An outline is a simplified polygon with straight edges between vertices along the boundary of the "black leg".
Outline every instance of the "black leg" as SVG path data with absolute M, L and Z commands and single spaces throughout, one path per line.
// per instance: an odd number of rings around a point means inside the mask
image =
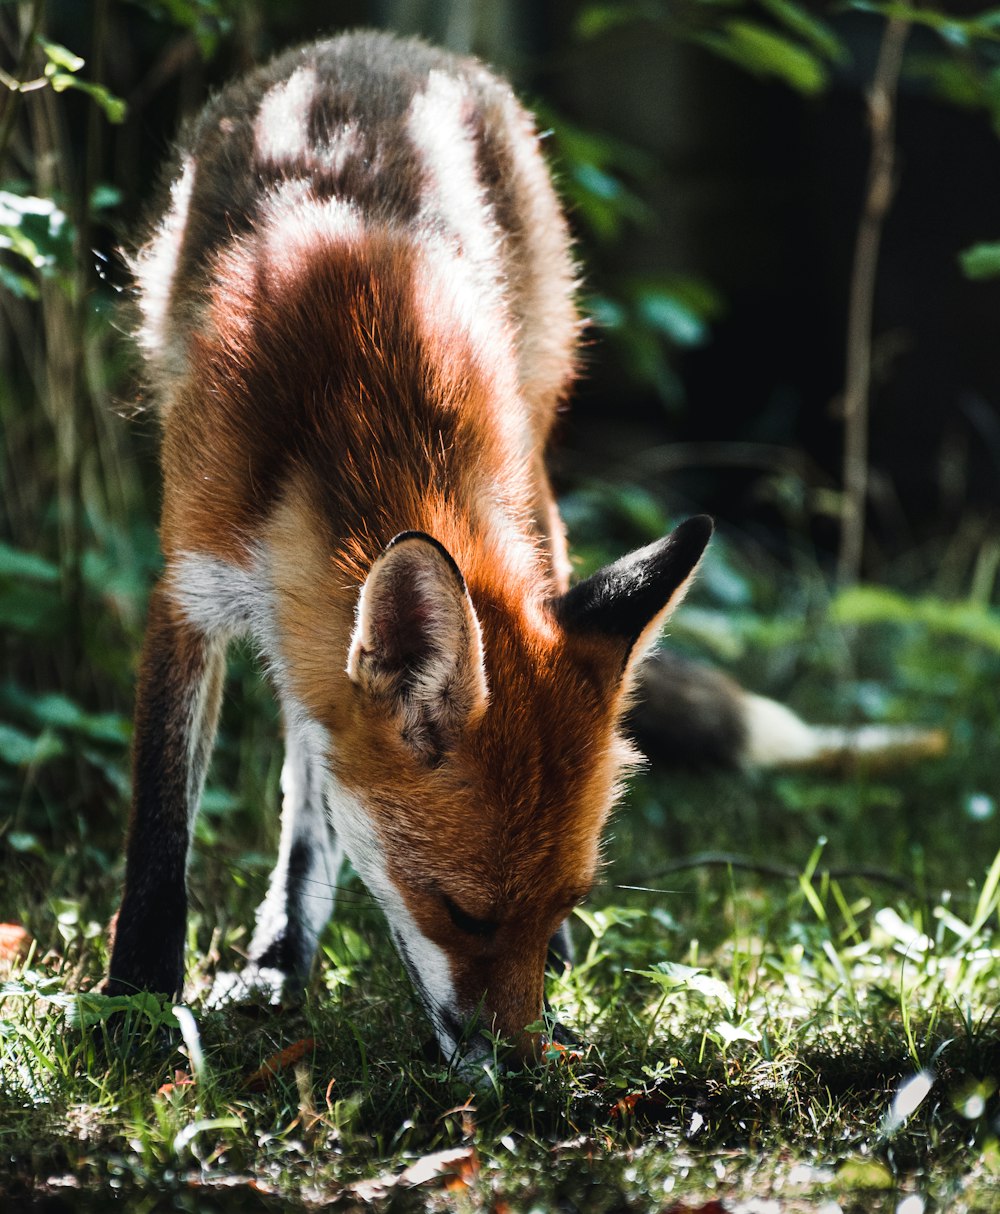
M 224 646 L 190 626 L 161 585 L 152 595 L 137 693 L 133 758 L 133 798 L 127 844 L 125 886 L 117 923 L 106 993 L 148 990 L 179 996 L 183 983 L 187 902 L 186 872 L 190 840 L 215 731 L 225 669 Z

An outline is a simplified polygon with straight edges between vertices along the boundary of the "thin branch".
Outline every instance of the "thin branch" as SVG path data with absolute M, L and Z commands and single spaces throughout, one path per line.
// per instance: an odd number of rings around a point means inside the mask
M 26 73 L 35 48 L 35 41 L 43 16 L 45 0 L 34 0 L 28 21 L 25 35 L 22 44 L 13 82 L 3 81 L 7 90 L 0 101 L 0 171 L 3 167 L 8 145 L 12 136 L 18 108 L 22 93 L 38 85 L 38 80 L 22 83 L 22 79 Z M 46 83 L 43 77 L 42 83 Z
M 868 452 L 873 303 L 879 249 L 884 221 L 894 193 L 896 99 L 905 43 L 910 28 L 909 21 L 892 18 L 886 23 L 872 84 L 867 96 L 871 141 L 867 192 L 856 241 L 850 287 L 843 409 L 844 413 L 843 492 L 838 577 L 842 584 L 854 583 L 860 574 L 863 551 L 868 480 Z

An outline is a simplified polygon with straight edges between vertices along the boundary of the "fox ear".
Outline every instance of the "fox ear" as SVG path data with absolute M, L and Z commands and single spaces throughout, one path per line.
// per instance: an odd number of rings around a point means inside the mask
M 643 655 L 655 640 L 663 623 L 684 596 L 713 531 L 713 521 L 706 516 L 696 516 L 679 525 L 669 536 L 634 552 L 603 568 L 576 585 L 553 602 L 552 606 L 558 620 L 569 633 L 592 634 L 618 640 L 623 646 L 623 666 Z
M 431 761 L 440 758 L 463 728 L 481 715 L 488 698 L 480 625 L 460 571 L 445 547 L 422 532 L 406 532 L 396 536 L 374 562 L 359 596 L 347 667 L 348 676 L 359 687 L 394 714 L 404 740 L 418 754 Z

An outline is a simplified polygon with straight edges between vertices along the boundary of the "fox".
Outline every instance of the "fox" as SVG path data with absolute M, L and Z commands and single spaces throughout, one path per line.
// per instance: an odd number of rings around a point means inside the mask
M 547 963 L 572 957 L 566 919 L 591 891 L 600 868 L 602 831 L 638 754 L 623 724 L 641 685 L 644 659 L 693 580 L 714 526 L 705 515 L 575 583 L 546 461 L 554 426 L 579 372 L 582 327 L 574 249 L 533 120 L 505 81 L 477 61 L 386 33 L 356 31 L 287 51 L 212 98 L 180 139 L 164 205 L 132 260 L 145 377 L 161 430 L 163 573 L 151 594 L 135 695 L 132 798 L 106 993 L 182 993 L 189 852 L 222 699 L 227 646 L 249 636 L 277 693 L 285 736 L 279 850 L 240 975 L 219 975 L 221 997 L 288 1000 L 306 985 L 346 858 L 377 904 L 444 1055 L 476 1064 L 501 1037 L 524 1062 L 539 1056 Z M 706 751 L 749 752 L 749 700 L 725 683 L 695 725 Z
M 502 1037 L 523 1060 L 538 1052 L 547 956 L 571 953 L 565 922 L 596 881 L 602 829 L 635 755 L 621 724 L 641 658 L 691 581 L 713 528 L 702 515 L 576 584 L 544 459 L 553 427 L 577 370 L 582 325 L 570 234 L 530 117 L 507 84 L 477 61 L 384 33 L 354 32 L 288 51 L 211 99 L 182 139 L 165 209 L 134 258 L 141 348 L 161 430 L 163 574 L 151 594 L 137 685 L 125 875 L 105 991 L 180 993 L 184 977 L 187 857 L 217 723 L 229 642 L 250 635 L 275 687 L 285 729 L 279 857 L 257 917 L 239 990 L 283 999 L 307 981 L 345 857 L 373 896 L 445 1055 L 476 1059 Z

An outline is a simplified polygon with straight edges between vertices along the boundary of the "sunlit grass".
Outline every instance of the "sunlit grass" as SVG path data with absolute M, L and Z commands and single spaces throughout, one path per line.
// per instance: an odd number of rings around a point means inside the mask
M 939 1202 L 993 1194 L 997 1151 L 992 1118 L 1000 1053 L 993 1022 L 998 993 L 997 860 L 977 889 L 927 905 L 849 891 L 824 875 L 818 845 L 795 882 L 772 887 L 740 873 L 701 874 L 693 897 L 673 900 L 670 915 L 608 901 L 579 913 L 579 965 L 549 983 L 552 1009 L 587 1042 L 535 1071 L 505 1074 L 473 1090 L 422 1044 L 429 1032 L 365 898 L 348 896 L 323 942 L 324 957 L 301 1008 L 282 1012 L 205 1011 L 206 963 L 192 957 L 187 1004 L 175 1010 L 154 1000 L 129 1000 L 129 1024 L 110 1035 L 107 1016 L 122 1003 L 80 993 L 104 968 L 103 946 L 84 920 L 63 946 L 79 957 L 71 978 L 55 956 L 31 958 L 3 987 L 3 1142 L 32 1168 L 12 1176 L 31 1191 L 46 1192 L 67 1170 L 97 1191 L 196 1186 L 217 1194 L 247 1187 L 310 1200 L 388 1195 L 408 1185 L 418 1203 L 460 1199 L 474 1208 L 499 1201 L 555 1202 L 576 1191 L 568 1161 L 587 1167 L 612 1200 L 777 1194 L 836 1200 L 868 1190 L 872 1209 L 910 1189 Z M 695 933 L 709 906 L 725 919 L 710 948 L 700 945 Z M 284 1064 L 280 1052 L 297 1043 L 299 1056 Z M 219 948 L 241 939 L 235 928 Z

